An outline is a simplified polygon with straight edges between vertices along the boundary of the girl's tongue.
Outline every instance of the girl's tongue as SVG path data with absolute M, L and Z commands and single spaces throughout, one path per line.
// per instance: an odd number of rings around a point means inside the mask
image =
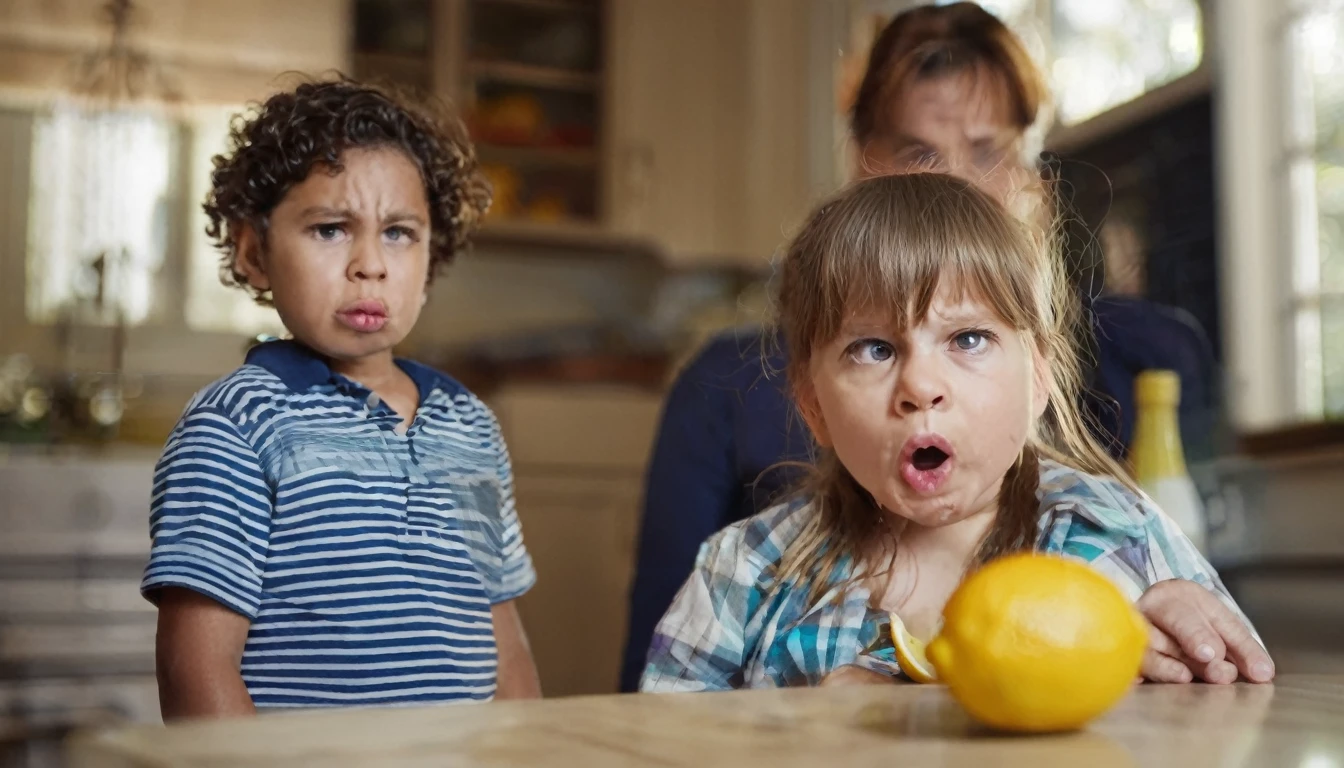
M 922 494 L 931 494 L 937 491 L 946 480 L 952 469 L 953 459 L 950 445 L 938 435 L 911 439 L 903 450 L 900 469 L 902 478 L 916 492 Z

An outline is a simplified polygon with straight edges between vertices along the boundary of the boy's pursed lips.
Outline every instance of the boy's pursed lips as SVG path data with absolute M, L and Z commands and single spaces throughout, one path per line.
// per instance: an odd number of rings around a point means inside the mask
M 382 300 L 374 299 L 361 299 L 346 305 L 337 311 L 337 317 L 344 325 L 358 332 L 371 333 L 381 330 L 385 325 L 388 319 L 387 306 Z

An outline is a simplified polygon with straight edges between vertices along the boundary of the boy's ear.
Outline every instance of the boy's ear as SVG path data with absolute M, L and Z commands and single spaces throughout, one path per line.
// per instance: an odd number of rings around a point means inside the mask
M 245 278 L 249 286 L 258 291 L 268 291 L 271 287 L 264 265 L 262 241 L 255 227 L 249 222 L 243 222 L 237 225 L 238 231 L 234 270 Z
M 801 383 L 794 387 L 794 399 L 801 416 L 811 432 L 818 446 L 831 448 L 831 442 L 822 412 L 814 390 L 809 383 Z

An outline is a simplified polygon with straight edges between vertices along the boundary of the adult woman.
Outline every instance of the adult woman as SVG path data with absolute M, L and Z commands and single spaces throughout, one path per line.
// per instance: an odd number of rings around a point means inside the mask
M 914 8 L 895 17 L 876 39 L 851 112 L 856 177 L 934 169 L 959 176 L 993 195 L 1022 218 L 1044 221 L 1043 188 L 1034 162 L 1040 151 L 1037 127 L 1045 121 L 1048 88 L 1021 41 L 999 20 L 972 2 Z M 775 490 L 790 483 L 790 473 L 761 473 L 781 461 L 806 456 L 805 430 L 789 405 L 782 378 L 768 373 L 783 370 L 785 351 L 769 329 L 756 334 L 729 334 L 712 341 L 681 374 L 669 395 L 650 470 L 622 681 L 623 690 L 636 688 L 653 628 L 692 569 L 699 544 L 715 531 L 770 504 Z M 1231 682 L 1239 672 L 1255 680 L 1272 678 L 1272 662 L 1245 628 L 1200 586 L 1174 581 L 1146 595 L 1140 606 L 1157 629 L 1145 672 L 1149 678 L 1183 681 L 1197 676 L 1211 682 Z M 767 351 L 766 370 L 757 363 Z

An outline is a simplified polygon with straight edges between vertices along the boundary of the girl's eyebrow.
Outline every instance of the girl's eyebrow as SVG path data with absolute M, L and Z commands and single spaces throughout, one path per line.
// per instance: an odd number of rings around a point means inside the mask
M 980 307 L 973 304 L 963 304 L 943 309 L 943 311 L 931 311 L 930 315 L 935 315 L 939 320 L 952 324 L 981 324 L 996 321 L 996 316 L 986 308 Z

